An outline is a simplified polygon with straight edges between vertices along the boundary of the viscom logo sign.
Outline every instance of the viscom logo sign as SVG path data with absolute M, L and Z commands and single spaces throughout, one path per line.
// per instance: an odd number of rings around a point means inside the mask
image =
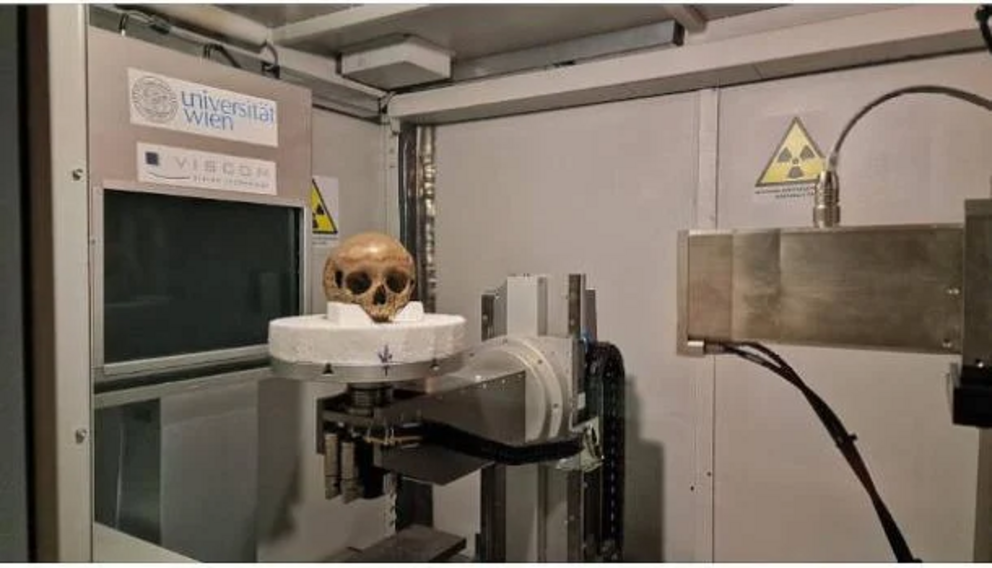
M 277 191 L 276 176 L 276 164 L 270 161 L 154 144 L 139 142 L 137 146 L 137 164 L 138 180 L 147 183 L 177 186 L 275 195 Z
M 176 79 L 136 69 L 128 68 L 130 113 L 131 124 L 162 128 L 195 134 L 274 147 L 278 147 L 278 121 L 277 106 L 274 101 Z

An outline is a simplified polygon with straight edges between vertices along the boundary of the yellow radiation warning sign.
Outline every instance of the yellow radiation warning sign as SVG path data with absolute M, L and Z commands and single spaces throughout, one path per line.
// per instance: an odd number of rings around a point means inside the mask
M 758 187 L 800 184 L 815 182 L 824 167 L 824 156 L 808 133 L 800 119 L 796 117 L 792 121 L 787 131 L 757 182 Z
M 324 199 L 316 180 L 312 180 L 311 185 L 310 201 L 312 213 L 312 230 L 313 234 L 326 235 L 338 235 L 338 227 Z

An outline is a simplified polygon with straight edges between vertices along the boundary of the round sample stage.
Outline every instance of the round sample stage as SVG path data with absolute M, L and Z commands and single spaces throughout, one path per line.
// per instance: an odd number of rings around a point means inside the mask
M 465 318 L 456 315 L 426 314 L 419 302 L 410 302 L 390 323 L 375 323 L 358 305 L 329 302 L 326 314 L 290 317 L 273 320 L 269 326 L 269 351 L 275 375 L 284 378 L 351 383 L 384 382 L 399 382 L 423 378 L 456 367 L 464 346 Z

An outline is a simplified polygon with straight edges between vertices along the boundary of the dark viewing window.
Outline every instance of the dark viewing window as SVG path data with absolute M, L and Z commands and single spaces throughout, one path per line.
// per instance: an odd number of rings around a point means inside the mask
M 108 363 L 266 344 L 269 320 L 300 313 L 300 209 L 291 207 L 125 191 L 106 190 L 104 200 L 104 359 Z

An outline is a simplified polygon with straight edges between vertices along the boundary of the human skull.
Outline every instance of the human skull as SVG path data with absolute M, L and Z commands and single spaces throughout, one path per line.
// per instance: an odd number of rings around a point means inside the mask
M 398 241 L 385 234 L 370 232 L 353 236 L 343 241 L 328 258 L 324 268 L 323 283 L 326 298 L 330 301 L 358 304 L 375 322 L 388 322 L 409 302 L 414 284 L 414 264 L 411 255 Z

